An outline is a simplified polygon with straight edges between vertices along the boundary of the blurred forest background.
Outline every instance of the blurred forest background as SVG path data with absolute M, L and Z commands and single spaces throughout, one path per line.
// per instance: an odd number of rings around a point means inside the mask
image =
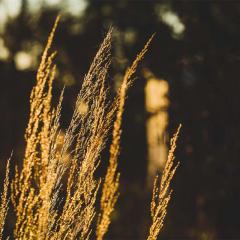
M 240 123 L 239 93 L 240 89 L 239 73 L 240 63 L 240 1 L 134 1 L 120 0 L 116 1 L 78 0 L 0 0 L 0 77 L 1 81 L 0 94 L 0 157 L 1 177 L 5 170 L 6 160 L 13 150 L 13 164 L 21 161 L 24 149 L 24 132 L 28 117 L 30 91 L 34 84 L 36 69 L 49 32 L 57 14 L 61 13 L 62 17 L 54 43 L 54 49 L 58 51 L 57 59 L 58 71 L 54 92 L 59 93 L 63 85 L 67 85 L 62 117 L 63 127 L 69 121 L 78 89 L 93 57 L 109 26 L 114 26 L 113 61 L 109 82 L 113 92 L 117 87 L 125 70 L 152 33 L 157 32 L 152 45 L 137 73 L 135 82 L 129 93 L 124 118 L 122 145 L 122 152 L 120 157 L 121 193 L 108 235 L 109 239 L 143 239 L 146 233 L 149 215 L 150 190 L 146 187 L 147 167 L 146 122 L 147 115 L 144 104 L 144 88 L 146 81 L 141 71 L 143 67 L 149 68 L 158 78 L 165 79 L 170 85 L 169 134 L 173 133 L 180 122 L 183 126 L 176 155 L 181 164 L 173 181 L 174 191 L 161 239 L 240 239 Z M 13 214 L 9 212 L 8 229 L 12 228 Z

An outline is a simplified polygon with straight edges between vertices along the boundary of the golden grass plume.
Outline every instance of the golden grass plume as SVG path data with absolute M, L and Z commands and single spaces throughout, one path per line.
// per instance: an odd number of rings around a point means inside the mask
M 165 166 L 162 174 L 161 181 L 159 181 L 159 177 L 157 176 L 156 176 L 153 189 L 151 205 L 151 211 L 152 223 L 149 230 L 149 234 L 147 240 L 156 240 L 159 234 L 162 229 L 164 221 L 165 218 L 167 213 L 167 209 L 170 199 L 171 199 L 172 191 L 170 188 L 170 184 L 178 166 L 179 166 L 179 162 L 176 164 L 174 164 L 175 155 L 174 154 L 176 148 L 176 144 L 179 134 L 181 128 L 181 124 L 180 124 L 176 132 L 172 138 L 170 142 L 170 148 Z
M 3 232 L 6 218 L 9 206 L 8 208 L 8 205 L 9 201 L 8 197 L 9 185 L 9 171 L 10 167 L 9 166 L 10 158 L 7 162 L 5 178 L 4 180 L 3 191 L 1 194 L 0 209 L 0 240 L 4 239 L 3 238 Z
M 112 32 L 112 28 L 110 28 L 93 61 L 83 81 L 81 89 L 78 94 L 72 118 L 64 136 L 60 149 L 57 139 L 60 133 L 60 126 L 59 122 L 63 92 L 56 110 L 51 107 L 53 81 L 55 74 L 54 58 L 57 53 L 49 53 L 59 18 L 57 17 L 46 46 L 37 74 L 36 86 L 32 90 L 30 101 L 30 117 L 26 133 L 26 147 L 22 170 L 16 169 L 15 177 L 12 183 L 12 198 L 17 218 L 14 235 L 18 239 L 75 239 L 79 238 L 86 239 L 90 237 L 92 221 L 96 213 L 95 208 L 96 195 L 100 185 L 100 180 L 95 179 L 94 174 L 100 160 L 100 155 L 103 148 L 117 108 L 117 100 L 110 102 L 108 98 L 108 91 L 105 80 L 111 60 L 110 55 Z M 65 174 L 69 175 L 66 188 L 66 199 L 61 210 L 58 209 L 61 204 L 60 193 L 62 189 L 62 179 Z M 85 112 L 79 111 L 79 107 L 84 104 L 86 108 Z M 68 155 L 69 161 L 64 161 Z
M 101 179 L 96 179 L 95 172 L 101 161 L 101 153 L 105 145 L 110 130 L 113 124 L 112 141 L 110 148 L 109 163 L 102 187 L 102 192 L 96 230 L 97 240 L 102 240 L 108 230 L 111 218 L 119 193 L 119 179 L 120 175 L 117 169 L 120 150 L 120 143 L 122 123 L 122 119 L 127 91 L 132 82 L 132 77 L 148 49 L 154 34 L 148 41 L 126 72 L 118 93 L 113 101 L 109 100 L 109 90 L 105 83 L 111 62 L 112 28 L 110 28 L 90 66 L 88 73 L 84 77 L 82 85 L 77 97 L 76 102 L 71 120 L 65 132 L 61 131 L 60 120 L 64 89 L 61 92 L 58 105 L 52 108 L 52 91 L 56 68 L 55 61 L 56 52 L 51 53 L 51 46 L 60 19 L 58 15 L 50 33 L 36 76 L 36 83 L 31 93 L 30 100 L 30 115 L 25 134 L 26 146 L 22 166 L 17 168 L 11 184 L 11 197 L 16 216 L 16 222 L 14 232 L 15 239 L 24 240 L 55 240 L 64 239 L 69 240 L 80 239 L 87 240 L 91 238 L 94 219 L 96 215 L 96 199 L 98 191 L 101 186 Z M 176 170 L 173 163 L 177 137 L 180 130 L 180 126 L 171 143 L 171 147 L 163 175 L 160 187 L 157 187 L 158 177 L 155 182 L 151 207 L 153 223 L 151 227 L 148 239 L 155 239 L 162 227 L 166 213 L 166 209 L 171 196 L 169 185 Z M 0 239 L 1 239 L 8 207 L 9 163 L 8 161 L 5 181 L 0 206 Z M 63 183 L 66 177 L 66 184 Z
M 118 164 L 118 158 L 120 151 L 120 141 L 121 135 L 122 119 L 127 91 L 130 86 L 132 82 L 132 77 L 136 70 L 139 63 L 143 58 L 148 49 L 149 46 L 154 36 L 152 35 L 136 58 L 133 62 L 131 66 L 126 71 L 121 85 L 118 94 L 117 102 L 117 106 L 118 106 L 115 120 L 113 125 L 112 142 L 110 148 L 110 152 L 109 163 L 102 188 L 102 192 L 100 206 L 100 213 L 98 219 L 97 227 L 96 236 L 98 240 L 102 240 L 108 229 L 110 222 L 111 213 L 113 212 L 119 194 L 118 190 L 119 186 L 119 180 L 120 174 L 117 170 Z

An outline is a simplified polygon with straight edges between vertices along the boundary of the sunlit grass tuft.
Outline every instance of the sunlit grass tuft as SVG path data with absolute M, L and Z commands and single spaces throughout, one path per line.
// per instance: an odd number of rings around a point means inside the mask
M 61 129 L 60 122 L 64 88 L 59 97 L 59 101 L 56 107 L 52 107 L 52 91 L 56 68 L 55 62 L 56 52 L 51 53 L 51 48 L 59 20 L 57 17 L 47 42 L 36 77 L 36 84 L 31 92 L 30 101 L 30 113 L 29 120 L 25 134 L 26 147 L 22 165 L 16 168 L 15 174 L 11 183 L 11 198 L 16 216 L 16 222 L 14 230 L 14 239 L 27 240 L 57 240 L 61 239 L 72 240 L 79 239 L 83 240 L 92 239 L 96 228 L 96 240 L 104 239 L 111 221 L 111 215 L 114 210 L 119 194 L 119 183 L 118 160 L 120 152 L 120 143 L 122 128 L 122 121 L 127 91 L 132 83 L 132 78 L 137 68 L 138 64 L 143 58 L 148 49 L 153 37 L 151 37 L 126 72 L 118 92 L 113 101 L 109 96 L 109 91 L 106 80 L 111 62 L 112 28 L 110 28 L 90 66 L 88 73 L 84 77 L 82 85 L 77 97 L 75 106 L 71 120 L 65 132 Z M 156 239 L 163 226 L 163 222 L 167 212 L 167 206 L 171 196 L 171 190 L 169 193 L 169 185 L 177 168 L 174 164 L 174 152 L 180 127 L 171 142 L 171 147 L 160 185 L 158 188 L 158 177 L 155 182 L 151 210 L 153 220 L 148 239 Z M 110 155 L 108 168 L 103 181 L 95 176 L 96 170 L 101 162 L 101 152 L 105 147 L 107 139 L 112 129 L 112 142 L 110 146 Z M 0 238 L 1 240 L 8 207 L 9 169 L 9 161 L 7 167 L 0 207 Z M 101 189 L 100 212 L 96 211 L 98 189 Z M 96 216 L 98 223 L 94 226 Z

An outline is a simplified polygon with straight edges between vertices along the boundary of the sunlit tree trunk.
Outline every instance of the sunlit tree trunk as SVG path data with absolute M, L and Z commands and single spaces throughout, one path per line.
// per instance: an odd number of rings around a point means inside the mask
M 167 158 L 167 150 L 168 152 L 166 141 L 167 136 L 168 116 L 168 112 L 167 112 L 169 104 L 168 96 L 169 88 L 167 81 L 158 78 L 154 76 L 155 75 L 146 68 L 144 71 L 144 76 L 147 81 L 145 88 L 145 104 L 146 110 L 148 115 L 146 123 L 146 131 L 148 150 L 148 165 L 147 182 L 148 186 L 152 186 L 153 180 L 157 172 L 161 172 L 163 168 Z

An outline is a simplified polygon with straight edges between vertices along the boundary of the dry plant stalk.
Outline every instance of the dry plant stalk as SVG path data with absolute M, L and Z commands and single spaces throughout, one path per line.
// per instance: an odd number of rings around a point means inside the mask
M 49 53 L 59 20 L 57 17 L 47 42 L 36 77 L 36 84 L 32 91 L 30 99 L 30 116 L 25 136 L 26 144 L 25 153 L 21 170 L 17 169 L 11 185 L 12 189 L 11 197 L 16 215 L 16 223 L 14 233 L 15 238 L 21 240 L 57 240 L 62 239 L 66 240 L 81 239 L 86 240 L 90 238 L 93 220 L 96 214 L 95 206 L 96 198 L 100 185 L 100 179 L 95 179 L 94 174 L 100 162 L 101 151 L 105 147 L 106 139 L 116 114 L 113 129 L 113 137 L 110 152 L 109 164 L 103 186 L 100 214 L 98 219 L 96 235 L 98 240 L 102 240 L 108 229 L 110 222 L 110 217 L 118 197 L 119 175 L 117 170 L 120 147 L 121 128 L 126 92 L 130 85 L 138 64 L 143 58 L 153 37 L 151 37 L 126 72 L 117 97 L 112 101 L 108 100 L 108 90 L 106 86 L 106 78 L 111 61 L 111 54 L 112 28 L 110 28 L 94 59 L 83 81 L 82 86 L 79 92 L 71 121 L 65 133 L 61 136 L 60 123 L 61 107 L 64 89 L 59 97 L 59 103 L 56 108 L 51 107 L 52 97 L 52 87 L 55 74 L 55 67 L 54 60 L 56 53 Z M 174 152 L 180 127 L 172 140 L 172 145 L 162 179 L 159 193 L 156 180 L 151 208 L 153 223 L 150 229 L 149 239 L 155 239 L 161 229 L 166 212 L 166 208 L 172 194 L 168 192 L 170 182 L 176 169 L 173 166 Z M 9 162 L 0 207 L 0 221 L 1 237 L 4 222 L 6 215 L 8 202 L 7 197 L 9 166 Z M 62 183 L 64 176 L 67 176 L 66 189 Z M 66 193 L 66 197 L 60 198 L 60 192 Z
M 30 104 L 30 117 L 26 133 L 26 147 L 22 170 L 16 169 L 15 177 L 12 183 L 12 199 L 17 218 L 14 234 L 16 239 L 69 239 L 89 239 L 91 232 L 91 227 L 93 219 L 96 214 L 95 207 L 96 196 L 101 182 L 93 177 L 100 160 L 100 154 L 105 145 L 106 139 L 118 106 L 118 97 L 112 103 L 107 99 L 108 93 L 105 81 L 110 63 L 110 56 L 112 33 L 112 28 L 110 28 L 93 61 L 88 72 L 85 77 L 80 91 L 77 97 L 76 103 L 72 118 L 60 145 L 60 122 L 61 104 L 63 97 L 63 90 L 56 110 L 51 107 L 52 93 L 52 86 L 55 73 L 54 57 L 55 53 L 49 54 L 50 49 L 59 19 L 58 16 L 50 35 L 37 74 L 37 82 L 31 93 Z M 66 197 L 62 203 L 59 195 L 62 190 L 63 175 L 67 175 Z M 60 204 L 64 206 L 59 209 Z
M 157 175 L 155 179 L 153 191 L 151 205 L 151 210 L 152 224 L 149 231 L 149 235 L 147 239 L 150 240 L 156 240 L 163 226 L 164 220 L 167 213 L 167 210 L 168 204 L 171 198 L 172 190 L 170 190 L 170 184 L 177 168 L 179 164 L 178 162 L 175 166 L 174 161 L 175 158 L 174 153 L 176 148 L 176 144 L 179 134 L 181 126 L 181 124 L 180 124 L 176 132 L 172 138 L 170 144 L 170 149 L 168 155 L 167 161 L 162 174 L 161 180 L 159 183 L 159 178 Z
M 67 185 L 67 195 L 63 210 L 57 222 L 55 230 L 51 239 L 89 239 L 91 232 L 91 224 L 96 213 L 95 208 L 96 195 L 99 189 L 100 181 L 93 178 L 95 171 L 100 161 L 100 154 L 105 144 L 107 135 L 111 126 L 113 118 L 117 108 L 117 104 L 116 100 L 112 103 L 107 100 L 108 90 L 105 86 L 105 81 L 110 63 L 110 55 L 112 31 L 111 27 L 93 61 L 89 71 L 85 77 L 81 89 L 79 93 L 71 122 L 65 136 L 64 148 L 71 145 L 76 140 L 76 145 L 73 152 L 73 156 L 70 167 Z M 82 111 L 84 105 L 85 111 Z M 75 134 L 76 130 L 79 133 Z
M 3 233 L 6 217 L 8 210 L 8 204 L 9 202 L 8 197 L 9 179 L 9 161 L 11 160 L 8 160 L 6 168 L 6 173 L 4 182 L 3 191 L 1 195 L 0 208 L 0 240 L 4 239 L 3 238 Z
M 114 122 L 112 137 L 112 142 L 110 148 L 110 152 L 109 163 L 105 177 L 102 189 L 102 193 L 100 203 L 100 213 L 98 219 L 96 234 L 97 240 L 102 240 L 108 229 L 110 222 L 111 213 L 113 212 L 115 205 L 119 195 L 118 189 L 119 187 L 119 180 L 120 174 L 117 170 L 118 164 L 118 158 L 120 151 L 121 125 L 122 127 L 122 117 L 124 109 L 126 95 L 127 91 L 130 86 L 132 82 L 132 77 L 135 72 L 140 61 L 143 59 L 154 36 L 152 35 L 136 58 L 133 62 L 131 66 L 126 71 L 121 85 L 118 93 L 117 104 L 118 108 L 117 109 L 116 118 Z
M 49 36 L 47 44 L 42 56 L 41 62 L 37 72 L 36 81 L 36 85 L 31 92 L 30 101 L 30 115 L 28 124 L 25 135 L 26 145 L 25 154 L 21 172 L 16 168 L 15 178 L 12 183 L 12 200 L 17 217 L 14 234 L 17 239 L 45 239 L 49 230 L 49 227 L 54 220 L 55 215 L 52 208 L 52 196 L 55 187 L 56 173 L 53 167 L 54 163 L 51 154 L 52 149 L 54 146 L 58 127 L 59 109 L 56 111 L 51 108 L 52 92 L 52 85 L 55 74 L 54 58 L 57 53 L 49 53 L 57 26 L 59 21 L 59 17 L 57 17 L 51 32 Z

